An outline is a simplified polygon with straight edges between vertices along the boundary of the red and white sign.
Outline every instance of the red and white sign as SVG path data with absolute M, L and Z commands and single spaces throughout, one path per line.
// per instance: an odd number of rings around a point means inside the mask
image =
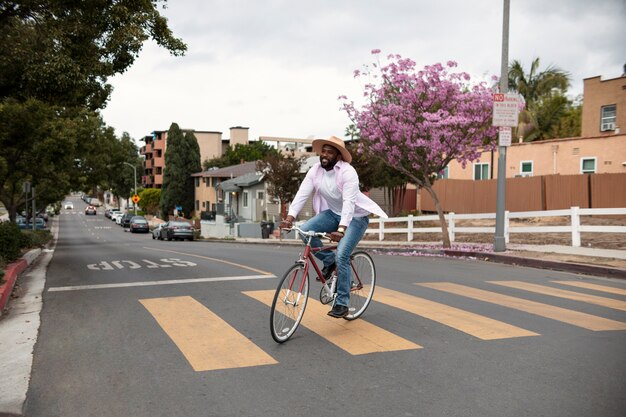
M 512 131 L 511 127 L 499 127 L 499 142 L 498 146 L 505 147 L 511 146 L 512 140 Z
M 512 127 L 518 126 L 519 106 L 520 98 L 518 94 L 514 93 L 508 93 L 506 94 L 498 93 L 493 94 L 493 126 Z

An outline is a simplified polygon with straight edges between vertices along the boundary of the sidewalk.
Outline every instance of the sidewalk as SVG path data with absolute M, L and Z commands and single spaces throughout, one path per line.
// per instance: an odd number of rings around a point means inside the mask
M 626 279 L 626 250 L 622 250 L 552 245 L 541 245 L 507 244 L 506 252 L 494 252 L 492 244 L 470 243 L 453 243 L 451 249 L 443 249 L 441 242 L 417 242 L 361 240 L 359 247 L 374 251 L 391 254 L 401 254 L 405 256 L 447 256 L 476 259 L 506 264 L 576 273 L 587 275 Z M 250 238 L 238 238 L 231 240 L 212 239 L 215 241 L 283 245 L 301 245 L 300 241 L 293 239 L 279 239 L 270 237 L 270 239 Z

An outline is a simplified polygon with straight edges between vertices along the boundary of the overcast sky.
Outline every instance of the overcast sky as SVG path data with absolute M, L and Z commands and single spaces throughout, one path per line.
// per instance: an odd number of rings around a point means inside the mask
M 372 61 L 371 49 L 381 49 L 381 57 L 391 53 L 413 59 L 420 66 L 453 60 L 476 80 L 501 74 L 503 0 L 190 0 L 169 0 L 163 14 L 177 37 L 181 37 L 189 46 L 185 57 L 173 57 L 152 43 L 147 43 L 138 59 L 130 70 L 111 79 L 114 91 L 103 116 L 107 124 L 114 127 L 118 136 L 127 131 L 136 141 L 156 130 L 167 130 L 173 121 L 186 129 L 224 132 L 223 138 L 229 138 L 229 127 L 248 126 L 250 139 L 266 136 L 306 138 L 313 137 L 343 136 L 349 120 L 340 107 L 339 94 L 358 101 L 362 93 L 361 81 L 352 77 L 353 71 Z M 510 19 L 509 60 L 518 59 L 528 69 L 533 58 L 540 57 L 542 68 L 555 65 L 571 74 L 571 96 L 582 94 L 584 78 L 599 76 L 607 79 L 621 76 L 626 62 L 626 0 L 511 0 Z

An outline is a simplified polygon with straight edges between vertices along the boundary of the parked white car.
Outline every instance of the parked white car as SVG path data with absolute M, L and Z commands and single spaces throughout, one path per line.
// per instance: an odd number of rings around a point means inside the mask
M 117 212 L 113 214 L 112 215 L 112 220 L 114 220 L 116 224 L 120 225 L 121 223 L 121 219 L 123 215 L 123 213 L 121 212 Z

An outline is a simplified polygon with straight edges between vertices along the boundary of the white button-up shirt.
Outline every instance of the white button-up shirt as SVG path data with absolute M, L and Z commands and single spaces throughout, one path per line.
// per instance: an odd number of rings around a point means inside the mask
M 359 190 L 359 184 L 358 175 L 354 167 L 344 161 L 338 161 L 333 168 L 335 172 L 335 178 L 337 183 L 337 187 L 342 193 L 343 201 L 340 224 L 348 227 L 353 217 L 363 217 L 372 213 L 384 218 L 388 217 L 386 213 L 372 200 Z M 319 190 L 322 183 L 323 176 L 325 171 L 318 162 L 308 171 L 296 195 L 289 208 L 288 214 L 296 218 L 311 193 L 315 192 L 313 199 L 313 208 L 316 214 L 328 209 L 328 204 L 320 194 Z

